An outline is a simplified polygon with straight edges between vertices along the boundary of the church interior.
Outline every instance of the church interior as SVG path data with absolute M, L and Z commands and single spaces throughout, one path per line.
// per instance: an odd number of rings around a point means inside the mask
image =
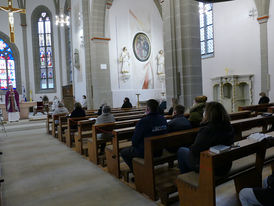
M 271 88 L 274 77 L 274 39 L 274 9 L 273 0 L 52 0 L 0 0 L 0 188 L 0 206 L 30 206 L 111 205 L 115 206 L 134 205 L 245 206 L 239 196 L 243 188 L 263 187 L 261 181 L 274 171 L 274 131 L 274 102 L 274 92 Z M 195 137 L 203 128 L 203 120 L 212 115 L 207 114 L 210 102 L 219 102 L 225 110 L 234 135 L 234 140 L 228 151 L 219 151 L 215 154 L 209 147 L 199 153 L 198 172 L 183 173 L 180 167 L 179 150 L 182 146 L 189 148 L 196 142 Z M 143 154 L 132 158 L 133 169 L 123 155 L 126 148 L 134 148 L 134 138 L 141 123 L 153 109 L 148 100 L 157 100 L 157 108 L 169 128 L 169 122 L 178 117 L 177 105 L 182 105 L 184 118 L 191 123 L 191 128 L 143 137 Z M 190 120 L 195 105 L 204 103 L 198 127 Z M 231 162 L 232 166 L 226 175 L 218 176 L 215 168 L 222 162 Z M 110 112 L 115 121 L 99 122 L 99 117 Z M 78 106 L 84 110 L 84 116 L 72 116 Z M 250 136 L 255 133 L 263 135 L 263 141 L 253 140 Z M 154 155 L 159 151 L 163 151 L 159 157 Z M 152 120 L 145 125 L 154 124 Z M 66 109 L 57 113 L 60 108 Z

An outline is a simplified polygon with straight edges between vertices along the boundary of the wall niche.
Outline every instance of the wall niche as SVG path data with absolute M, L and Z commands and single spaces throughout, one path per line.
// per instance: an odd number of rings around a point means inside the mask
M 227 111 L 228 112 L 234 112 L 238 111 L 238 107 L 240 106 L 251 105 L 253 102 L 253 79 L 254 75 L 252 74 L 248 74 L 250 75 L 232 75 L 222 76 L 216 77 L 211 79 L 213 84 L 213 97 L 214 101 L 217 101 L 223 104 Z

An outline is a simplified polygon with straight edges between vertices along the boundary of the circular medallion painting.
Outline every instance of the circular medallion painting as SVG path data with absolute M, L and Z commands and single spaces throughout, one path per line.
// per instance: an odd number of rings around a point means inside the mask
M 150 41 L 147 35 L 143 33 L 137 33 L 134 38 L 133 43 L 133 47 L 134 53 L 136 57 L 138 60 L 143 62 L 148 60 L 150 56 L 151 50 L 151 46 Z

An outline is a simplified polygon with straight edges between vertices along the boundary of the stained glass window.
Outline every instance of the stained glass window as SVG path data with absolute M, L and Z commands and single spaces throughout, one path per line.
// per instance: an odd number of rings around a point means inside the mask
M 212 4 L 199 3 L 200 23 L 200 35 L 201 49 L 201 53 L 202 57 L 206 57 L 210 56 L 214 54 L 214 43 L 213 38 L 214 40 L 213 25 L 213 8 Z
M 4 40 L 0 38 L 0 88 L 1 90 L 5 90 L 8 89 L 8 85 L 13 85 L 13 88 L 16 88 L 16 82 L 15 65 L 14 56 L 12 51 L 8 44 L 4 42 Z
M 53 65 L 52 48 L 52 43 L 51 34 L 52 36 L 51 29 L 51 20 L 49 16 L 46 12 L 42 12 L 38 20 L 38 31 L 39 51 L 39 55 L 40 75 L 40 89 L 54 89 L 54 69 Z

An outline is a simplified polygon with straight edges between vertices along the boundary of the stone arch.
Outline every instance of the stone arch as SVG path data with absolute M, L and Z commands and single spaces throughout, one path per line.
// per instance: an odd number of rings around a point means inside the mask
M 51 12 L 50 9 L 45 6 L 42 5 L 37 7 L 33 10 L 31 17 L 32 33 L 33 57 L 34 72 L 35 80 L 35 90 L 36 94 L 43 93 L 55 93 L 57 89 L 56 86 L 56 71 L 55 52 L 53 24 L 54 20 Z M 40 16 L 40 14 L 44 11 L 49 15 L 51 22 L 51 40 L 52 46 L 51 44 L 52 50 L 53 72 L 54 74 L 54 89 L 51 89 L 41 90 L 40 85 L 40 73 L 39 62 L 40 58 L 38 54 L 39 54 L 39 45 L 37 23 Z
M 10 40 L 9 36 L 4 33 L 0 31 L 0 38 L 4 40 L 4 42 L 8 44 L 9 48 L 10 47 L 14 54 L 15 67 L 16 81 L 16 89 L 21 95 L 22 91 L 21 76 L 20 56 L 20 54 L 18 49 L 15 43 L 11 43 Z M 5 94 L 6 91 L 0 90 L 0 94 Z

